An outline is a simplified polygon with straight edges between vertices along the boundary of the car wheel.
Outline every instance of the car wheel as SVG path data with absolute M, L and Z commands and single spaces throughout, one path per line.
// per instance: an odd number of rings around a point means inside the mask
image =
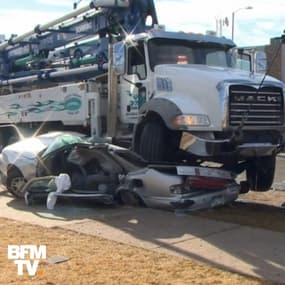
M 125 205 L 133 206 L 134 207 L 138 207 L 143 205 L 143 204 L 139 196 L 135 193 L 128 190 L 125 190 L 120 192 L 120 198 L 121 202 Z
M 268 156 L 264 157 L 260 157 L 250 161 L 249 162 L 246 173 L 247 177 L 247 180 L 249 184 L 249 188 L 254 191 L 261 192 L 267 191 L 270 190 L 272 184 L 274 179 L 275 169 L 276 157 L 274 156 Z
M 24 196 L 23 188 L 27 181 L 23 176 L 21 172 L 16 168 L 12 168 L 8 171 L 7 176 L 7 190 L 12 193 L 15 197 L 19 198 L 23 198 Z

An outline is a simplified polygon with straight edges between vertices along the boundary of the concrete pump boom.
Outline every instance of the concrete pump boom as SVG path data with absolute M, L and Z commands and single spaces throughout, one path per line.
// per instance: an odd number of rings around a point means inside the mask
M 147 16 L 152 16 L 152 21 L 151 28 L 157 23 L 157 18 L 153 0 L 92 0 L 89 5 L 43 25 L 38 25 L 31 31 L 0 44 L 0 86 L 5 86 L 9 84 L 16 84 L 24 82 L 20 78 L 29 77 L 32 81 L 37 75 L 40 80 L 51 78 L 49 74 L 57 70 L 58 67 L 71 68 L 78 68 L 87 64 L 97 64 L 99 71 L 104 64 L 108 62 L 108 44 L 113 41 L 124 38 L 128 33 L 139 33 L 144 31 L 150 27 L 146 27 L 146 20 Z M 51 56 L 55 53 L 59 54 L 59 56 Z M 63 58 L 69 58 L 63 62 Z M 89 58 L 84 58 L 87 54 Z M 88 50 L 85 55 L 85 50 Z

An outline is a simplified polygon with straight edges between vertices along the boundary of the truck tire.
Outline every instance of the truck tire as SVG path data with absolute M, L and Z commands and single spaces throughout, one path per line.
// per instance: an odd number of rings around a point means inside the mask
M 166 136 L 166 131 L 165 127 L 158 123 L 146 123 L 143 128 L 140 139 L 139 148 L 139 153 L 146 161 L 155 162 L 160 161 L 164 161 L 166 157 L 166 143 L 167 145 Z
M 22 190 L 27 181 L 26 180 L 23 176 L 21 172 L 21 171 L 16 168 L 12 168 L 8 171 L 7 176 L 7 180 L 6 184 L 7 186 L 7 190 L 11 193 L 16 197 L 19 198 L 23 198 L 24 196 L 24 194 Z
M 272 155 L 274 156 L 270 156 L 260 157 L 255 159 L 248 162 L 248 166 L 246 172 L 247 180 L 249 184 L 249 188 L 253 191 L 262 192 L 270 190 L 271 187 L 274 179 L 275 170 L 276 156 Z

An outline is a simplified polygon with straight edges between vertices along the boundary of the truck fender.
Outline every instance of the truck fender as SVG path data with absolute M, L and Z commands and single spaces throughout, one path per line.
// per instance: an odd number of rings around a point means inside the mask
M 168 129 L 173 129 L 172 120 L 178 115 L 182 114 L 181 110 L 177 106 L 177 105 L 170 101 L 164 98 L 154 98 L 143 105 L 140 109 L 139 114 L 140 114 L 138 123 L 135 126 L 133 136 L 132 145 L 132 149 L 138 153 L 138 150 L 141 133 L 143 129 L 144 124 L 148 121 L 162 122 Z
M 140 123 L 144 121 L 149 119 L 148 115 L 151 114 L 155 114 L 159 116 L 163 121 L 166 126 L 170 129 L 173 129 L 173 125 L 172 122 L 175 117 L 182 114 L 182 112 L 178 106 L 174 103 L 167 99 L 163 98 L 154 98 L 143 105 L 140 110 Z

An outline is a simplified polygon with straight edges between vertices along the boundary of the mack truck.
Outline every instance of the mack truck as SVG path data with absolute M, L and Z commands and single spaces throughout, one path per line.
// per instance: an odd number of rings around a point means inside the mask
M 276 156 L 282 149 L 284 142 L 284 84 L 268 75 L 236 69 L 237 48 L 232 40 L 221 37 L 180 32 L 169 32 L 159 25 L 153 0 L 92 0 L 90 4 L 46 24 L 37 26 L 31 31 L 19 36 L 14 36 L 0 45 L 0 139 L 2 148 L 20 136 L 52 130 L 72 130 L 85 132 L 92 136 L 111 137 L 114 143 L 129 146 L 146 160 L 152 162 L 181 162 L 191 165 L 211 165 L 238 173 L 245 172 L 244 190 L 267 191 L 272 185 L 275 170 Z

